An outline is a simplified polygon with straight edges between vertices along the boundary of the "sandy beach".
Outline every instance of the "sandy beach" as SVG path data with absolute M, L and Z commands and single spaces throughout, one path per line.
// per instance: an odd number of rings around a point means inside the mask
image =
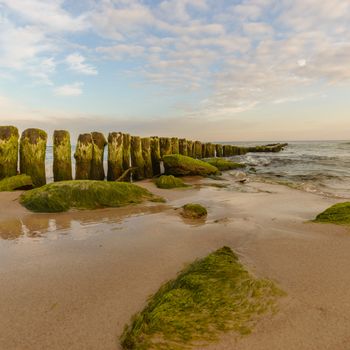
M 22 208 L 17 200 L 19 192 L 0 193 L 0 349 L 7 350 L 62 350 L 111 350 L 120 349 L 118 338 L 133 314 L 141 310 L 149 296 L 156 291 L 162 283 L 173 277 L 184 265 L 225 245 L 231 246 L 248 270 L 257 276 L 274 280 L 287 294 L 279 303 L 279 311 L 260 320 L 251 335 L 238 338 L 232 334 L 224 334 L 220 342 L 210 345 L 207 349 L 272 350 L 350 349 L 350 271 L 349 267 L 350 231 L 348 227 L 310 223 L 314 216 L 339 200 L 328 198 L 278 185 L 254 182 L 222 188 L 212 187 L 213 183 L 232 184 L 226 173 L 227 182 L 193 178 L 185 179 L 195 187 L 181 190 L 159 190 L 149 181 L 137 183 L 168 199 L 166 204 L 152 203 L 126 208 L 89 211 L 75 211 L 59 214 L 33 214 Z M 208 208 L 208 218 L 198 223 L 183 219 L 176 208 L 188 202 L 198 202 Z

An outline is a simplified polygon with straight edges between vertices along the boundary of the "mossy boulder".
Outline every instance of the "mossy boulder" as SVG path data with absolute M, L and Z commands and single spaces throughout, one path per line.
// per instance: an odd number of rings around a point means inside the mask
M 108 207 L 119 207 L 131 204 L 140 203 L 145 200 L 151 200 L 155 198 L 148 190 L 133 184 L 121 182 L 112 182 L 88 180 L 77 180 L 73 181 L 65 181 L 49 184 L 37 189 L 31 190 L 21 195 L 20 200 L 21 204 L 31 211 L 38 212 L 63 212 L 72 208 L 79 209 L 92 209 Z
M 209 343 L 217 340 L 225 332 L 234 332 L 239 335 L 250 334 L 255 323 L 262 314 L 275 311 L 278 298 L 285 294 L 272 282 L 266 279 L 258 279 L 251 275 L 239 261 L 237 255 L 228 247 L 224 247 L 203 258 L 195 261 L 182 270 L 175 279 L 169 281 L 160 287 L 156 294 L 149 298 L 147 305 L 142 311 L 133 317 L 130 325 L 126 327 L 121 337 L 121 344 L 124 349 L 181 349 L 202 348 Z
M 5 178 L 1 180 L 0 181 L 0 192 L 3 191 L 11 191 L 23 189 L 28 189 L 33 187 L 33 183 L 31 177 L 27 175 L 23 174 L 19 175 Z
M 350 202 L 346 202 L 342 203 L 339 203 L 334 205 L 327 209 L 316 217 L 315 222 L 329 223 L 346 225 L 350 225 Z
M 183 217 L 193 219 L 197 219 L 202 218 L 207 216 L 207 212 L 206 208 L 199 204 L 191 203 L 185 205 L 181 208 L 183 209 L 181 214 L 182 214 Z
M 19 136 L 18 129 L 13 126 L 0 126 L 0 179 L 17 175 L 18 155 L 18 142 Z
M 210 159 L 205 159 L 204 161 L 214 166 L 220 170 L 221 171 L 230 170 L 235 169 L 242 168 L 246 167 L 246 165 L 241 163 L 237 163 L 230 160 L 225 159 L 221 158 L 208 158 Z
M 197 175 L 201 176 L 216 175 L 220 173 L 217 168 L 203 161 L 195 159 L 177 154 L 175 155 L 168 155 L 163 157 L 164 166 L 166 175 L 184 176 L 189 175 Z
M 158 188 L 166 189 L 181 188 L 189 186 L 185 184 L 181 179 L 177 178 L 172 175 L 163 175 L 161 176 L 155 180 L 155 183 Z

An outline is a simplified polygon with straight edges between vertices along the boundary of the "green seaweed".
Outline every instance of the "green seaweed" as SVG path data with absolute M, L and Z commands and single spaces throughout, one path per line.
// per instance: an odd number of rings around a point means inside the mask
M 183 208 L 182 215 L 183 216 L 186 218 L 196 219 L 205 217 L 207 215 L 207 211 L 206 208 L 199 204 L 192 203 L 188 203 L 181 208 Z
M 48 184 L 42 187 L 23 193 L 20 198 L 20 203 L 30 210 L 36 212 L 63 212 L 72 208 L 79 209 L 92 209 L 108 207 L 119 207 L 142 202 L 142 201 L 154 199 L 154 196 L 147 190 L 136 185 L 124 182 L 111 182 L 91 180 L 76 180 L 72 181 L 64 181 Z
M 19 136 L 18 129 L 13 126 L 0 126 L 0 179 L 7 177 L 15 176 L 17 174 L 18 156 L 18 142 Z
M 160 349 L 190 349 L 194 346 L 204 346 L 211 342 L 218 340 L 219 336 L 225 332 L 232 331 L 240 335 L 245 335 L 251 332 L 260 315 L 267 312 L 275 311 L 277 298 L 285 294 L 272 282 L 266 279 L 258 279 L 254 277 L 242 266 L 234 252 L 228 247 L 224 247 L 201 259 L 195 261 L 178 274 L 177 278 L 168 282 L 161 286 L 157 293 L 148 300 L 148 304 L 141 312 L 134 316 L 130 325 L 126 327 L 120 339 L 123 348 L 133 350 Z
M 33 183 L 31 177 L 27 175 L 23 174 L 19 175 L 17 175 L 5 178 L 1 180 L 0 181 L 0 191 L 12 191 L 20 189 L 26 189 L 31 188 L 33 187 Z
M 72 179 L 72 171 L 71 150 L 70 135 L 68 131 L 64 130 L 55 130 L 53 136 L 53 169 L 54 181 L 63 181 Z
M 204 161 L 214 166 L 220 170 L 221 171 L 230 170 L 239 168 L 243 168 L 247 165 L 241 163 L 237 163 L 223 158 L 208 158 L 210 159 L 205 159 Z
M 325 223 L 329 223 L 345 225 L 349 225 L 350 223 L 350 202 L 346 202 L 342 203 L 339 203 L 334 205 L 327 209 L 323 212 L 318 215 L 314 221 L 315 222 Z
M 47 135 L 45 131 L 38 129 L 34 129 L 30 128 L 23 131 L 20 141 L 20 173 L 29 175 L 32 179 L 33 183 L 35 187 L 40 187 L 46 183 L 46 176 L 45 161 L 46 151 Z
M 155 183 L 158 188 L 167 189 L 179 188 L 188 187 L 181 179 L 177 178 L 172 175 L 163 175 L 161 176 L 155 180 Z
M 119 132 L 111 132 L 108 136 L 108 160 L 107 181 L 115 181 L 122 175 L 124 171 L 123 162 L 124 149 L 123 144 L 123 134 Z M 129 168 L 129 164 L 128 166 L 127 168 Z
M 179 176 L 192 175 L 206 176 L 208 175 L 219 174 L 219 170 L 215 167 L 203 161 L 180 155 L 168 155 L 163 157 L 164 166 L 166 175 L 175 175 Z

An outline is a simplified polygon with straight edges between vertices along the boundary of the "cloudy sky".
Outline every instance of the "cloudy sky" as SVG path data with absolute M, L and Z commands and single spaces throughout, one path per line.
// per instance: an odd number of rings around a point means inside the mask
M 350 139 L 350 0 L 87 0 L 0 0 L 0 123 L 17 125 L 21 129 L 28 127 L 41 127 L 50 132 L 58 128 L 71 130 L 74 138 L 80 132 L 94 131 L 124 131 L 141 135 L 172 135 L 211 141 L 254 140 Z

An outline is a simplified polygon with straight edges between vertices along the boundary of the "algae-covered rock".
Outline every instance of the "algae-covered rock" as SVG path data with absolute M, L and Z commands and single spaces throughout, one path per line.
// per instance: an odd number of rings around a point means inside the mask
M 188 203 L 182 207 L 183 209 L 181 214 L 186 218 L 195 219 L 202 218 L 206 216 L 207 216 L 207 212 L 206 208 L 199 204 L 192 203 Z
M 179 154 L 179 139 L 175 137 L 172 137 L 171 140 L 171 154 Z
M 0 179 L 7 177 L 15 176 L 17 174 L 18 156 L 18 142 L 19 136 L 18 129 L 13 126 L 0 126 Z
M 104 153 L 105 147 L 107 144 L 106 138 L 105 137 L 102 133 L 98 132 L 91 132 L 93 147 L 93 153 L 91 165 L 91 170 L 90 179 L 93 180 L 104 180 L 105 178 L 104 163 Z
M 108 136 L 108 160 L 107 181 L 115 181 L 122 175 L 124 170 L 123 163 L 123 157 L 124 153 L 123 144 L 123 134 L 119 132 L 111 132 Z
M 327 209 L 316 217 L 315 222 L 329 223 L 338 224 L 349 225 L 350 223 L 350 202 L 345 202 L 343 203 L 339 203 L 334 205 Z
M 171 139 L 166 137 L 160 137 L 160 149 L 161 157 L 172 154 L 172 150 Z
M 204 161 L 214 166 L 220 170 L 221 171 L 230 170 L 240 168 L 244 168 L 245 166 L 245 164 L 238 163 L 222 158 L 208 158 L 210 159 L 205 159 Z
M 194 145 L 193 141 L 189 140 L 187 140 L 187 155 L 190 157 L 194 157 Z
M 91 173 L 91 169 L 93 154 L 93 148 L 92 135 L 89 133 L 79 134 L 74 156 L 76 164 L 75 167 L 75 179 L 78 180 L 90 179 Z
M 187 140 L 185 139 L 179 139 L 179 154 L 186 156 L 188 156 L 187 145 Z
M 224 247 L 205 257 L 195 261 L 179 273 L 175 279 L 169 281 L 161 286 L 155 295 L 148 299 L 147 304 L 142 311 L 133 317 L 130 325 L 125 328 L 121 338 L 122 349 L 185 349 L 200 348 L 205 349 L 205 345 L 220 338 L 224 332 L 235 332 L 239 335 L 249 334 L 257 321 L 265 313 L 275 312 L 277 299 L 285 294 L 272 282 L 266 279 L 258 279 L 251 275 L 240 262 L 236 254 L 228 247 Z
M 45 162 L 46 150 L 47 136 L 46 132 L 40 129 L 34 129 L 30 128 L 32 129 L 27 129 L 22 133 L 20 143 L 20 173 L 29 175 L 32 179 L 34 186 L 37 187 L 44 185 L 46 182 L 46 175 Z
M 196 175 L 203 176 L 219 174 L 219 170 L 215 167 L 203 161 L 194 159 L 190 157 L 179 155 L 168 155 L 163 157 L 165 172 L 166 175 L 176 175 L 180 176 L 191 175 Z
M 145 178 L 144 168 L 145 164 L 142 154 L 142 149 L 141 138 L 137 136 L 132 136 L 131 139 L 131 149 L 130 147 L 131 155 L 131 161 L 132 167 L 136 168 L 133 172 L 133 179 L 136 180 L 141 180 Z
M 142 155 L 144 162 L 144 174 L 145 178 L 152 178 L 153 176 L 152 160 L 151 155 L 151 139 L 147 137 L 141 139 L 142 151 Z
M 33 187 L 33 183 L 31 177 L 27 175 L 23 174 L 19 175 L 17 175 L 5 178 L 1 180 L 0 181 L 0 192 L 3 191 L 12 191 L 22 189 L 28 189 Z
M 202 143 L 199 141 L 195 141 L 194 144 L 194 151 L 193 158 L 200 159 L 202 158 Z
M 59 181 L 72 180 L 72 167 L 71 150 L 70 135 L 68 131 L 64 130 L 55 130 L 53 136 L 53 171 L 54 181 Z
M 181 179 L 177 178 L 172 175 L 163 175 L 156 179 L 155 183 L 158 188 L 167 189 L 180 188 L 184 187 L 188 187 Z
M 216 149 L 216 157 L 223 157 L 223 146 L 221 144 L 217 144 L 215 145 Z
M 160 154 L 160 147 L 159 138 L 155 136 L 153 137 L 151 137 L 151 155 L 152 167 L 153 175 L 159 175 L 161 171 L 160 168 L 161 155 Z
M 155 198 L 149 191 L 134 184 L 119 182 L 112 182 L 88 180 L 76 180 L 74 181 L 63 181 L 49 184 L 37 189 L 31 190 L 22 194 L 20 198 L 20 203 L 30 210 L 36 212 L 61 212 L 69 210 L 70 208 L 81 209 L 92 209 L 108 207 L 119 207 L 131 204 L 140 203 L 145 200 L 151 200 Z

